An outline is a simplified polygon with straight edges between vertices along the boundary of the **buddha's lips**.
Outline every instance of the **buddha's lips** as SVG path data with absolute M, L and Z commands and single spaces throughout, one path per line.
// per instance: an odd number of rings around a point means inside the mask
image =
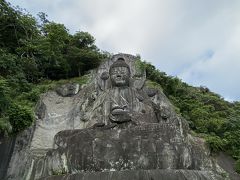
M 116 109 L 119 109 L 124 110 L 124 108 L 119 106 L 115 106 L 110 110 L 113 111 Z
M 111 112 L 113 116 L 114 115 L 118 115 L 126 113 L 127 112 L 122 109 L 115 109 Z

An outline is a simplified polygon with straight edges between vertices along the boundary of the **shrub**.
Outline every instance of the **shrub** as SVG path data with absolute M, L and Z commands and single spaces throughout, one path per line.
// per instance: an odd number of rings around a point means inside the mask
M 1 117 L 3 118 L 0 118 L 0 135 L 7 136 L 11 131 L 11 126 L 8 120 L 9 119 L 5 117 Z
M 212 136 L 210 135 L 206 137 L 206 141 L 210 148 L 211 152 L 215 153 L 219 151 L 223 150 L 224 146 L 225 142 L 224 144 L 224 140 L 223 140 L 218 136 L 212 135 Z
M 240 173 L 240 159 L 236 161 L 236 165 L 235 166 L 236 172 Z
M 33 117 L 32 111 L 29 107 L 16 104 L 13 104 L 10 108 L 8 112 L 9 117 L 9 121 L 12 127 L 12 131 L 15 133 L 19 132 L 30 126 L 32 123 L 34 118 Z

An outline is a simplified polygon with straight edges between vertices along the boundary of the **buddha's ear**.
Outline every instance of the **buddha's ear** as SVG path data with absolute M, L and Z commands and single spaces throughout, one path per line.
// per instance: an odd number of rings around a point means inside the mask
M 146 79 L 146 70 L 144 69 L 139 69 L 136 64 L 135 62 L 133 69 L 132 67 L 133 74 L 132 72 L 133 86 L 137 89 L 142 89 L 145 83 Z M 136 60 L 135 61 L 136 63 Z
M 136 79 L 136 76 L 133 80 L 133 86 L 137 89 L 142 89 L 145 84 L 146 78 L 146 76 L 140 76 L 142 77 L 137 77 Z

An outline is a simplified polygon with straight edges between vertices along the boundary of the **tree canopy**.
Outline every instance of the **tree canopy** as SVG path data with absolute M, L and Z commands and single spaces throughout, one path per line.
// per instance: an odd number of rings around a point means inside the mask
M 35 88 L 39 84 L 47 80 L 53 80 L 66 79 L 74 77 L 82 76 L 85 72 L 98 66 L 107 54 L 100 51 L 95 44 L 95 38 L 87 32 L 79 31 L 72 35 L 64 25 L 48 20 L 46 13 L 39 13 L 37 18 L 19 8 L 14 7 L 9 3 L 4 0 L 0 0 L 0 5 L 0 133 L 17 133 L 30 125 L 33 120 L 32 111 L 28 110 L 33 108 L 37 95 Z

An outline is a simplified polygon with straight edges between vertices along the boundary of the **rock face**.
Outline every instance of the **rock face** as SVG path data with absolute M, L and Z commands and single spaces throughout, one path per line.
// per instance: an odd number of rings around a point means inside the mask
M 79 84 L 75 83 L 70 83 L 63 85 L 57 88 L 56 91 L 59 95 L 65 97 L 69 96 L 73 96 L 77 94 L 79 91 Z
M 105 129 L 104 127 L 82 130 L 68 130 L 59 132 L 55 137 L 55 141 L 57 148 L 48 152 L 46 166 L 49 167 L 56 171 L 67 172 L 73 172 L 77 169 L 84 171 L 104 171 L 108 170 L 117 171 L 123 170 L 158 169 L 200 169 L 212 163 L 205 157 L 199 157 L 202 155 L 194 149 L 191 149 L 181 136 L 180 132 L 175 133 L 176 127 L 169 123 L 151 123 L 124 129 L 112 128 L 114 129 Z M 62 165 L 61 169 L 55 169 L 56 159 L 60 160 L 57 164 Z M 66 159 L 65 163 L 61 160 Z
M 0 136 L 0 179 L 4 179 L 4 177 L 5 177 L 8 166 L 8 164 L 11 158 L 13 149 L 14 147 L 15 142 L 15 138 L 1 138 Z
M 71 180 L 212 180 L 217 179 L 211 173 L 207 171 L 185 170 L 164 170 L 160 169 L 158 170 L 128 170 L 120 171 L 100 172 L 102 173 L 97 172 L 83 173 L 64 175 L 59 175 L 43 178 L 40 179 L 42 180 L 60 180 L 64 179 Z
M 117 54 L 102 64 L 91 76 L 91 81 L 86 85 L 81 87 L 76 84 L 69 84 L 59 87 L 56 92 L 48 92 L 42 96 L 41 100 L 38 104 L 36 112 L 36 123 L 17 137 L 7 174 L 5 179 L 47 179 L 51 180 L 58 179 L 101 180 L 105 179 L 118 180 L 145 180 L 170 179 L 175 180 L 190 179 L 224 179 L 220 174 L 224 172 L 210 156 L 208 150 L 201 139 L 195 138 L 188 134 L 188 123 L 176 114 L 173 107 L 161 90 L 146 86 L 146 74 L 139 61 L 133 55 Z

